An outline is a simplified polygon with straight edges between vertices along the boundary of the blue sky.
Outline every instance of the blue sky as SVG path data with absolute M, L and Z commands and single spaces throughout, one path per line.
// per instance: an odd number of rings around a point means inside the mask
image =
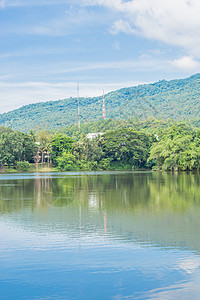
M 184 78 L 200 71 L 200 0 L 132 0 L 127 1 L 119 0 L 6 0 L 0 0 L 0 113 L 31 103 L 43 101 L 54 100 L 70 97 L 76 97 L 76 90 L 77 82 L 80 82 L 80 96 L 92 96 L 101 95 L 103 88 L 107 92 L 120 88 L 137 84 L 153 82 L 164 79 Z

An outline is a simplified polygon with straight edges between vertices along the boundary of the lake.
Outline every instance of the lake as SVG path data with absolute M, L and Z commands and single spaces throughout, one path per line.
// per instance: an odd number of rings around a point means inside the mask
M 200 299 L 200 238 L 199 234 L 200 224 L 200 174 L 182 173 L 178 174 L 143 172 L 99 172 L 71 173 L 0 175 L 0 299 L 27 299 L 174 299 Z

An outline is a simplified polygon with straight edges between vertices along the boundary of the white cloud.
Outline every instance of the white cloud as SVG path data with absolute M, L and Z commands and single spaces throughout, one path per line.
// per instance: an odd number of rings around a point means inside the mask
M 149 1 L 145 0 L 131 0 L 127 1 L 121 0 L 59 0 L 9 0 L 0 0 L 0 7 L 9 6 L 42 5 L 55 5 L 64 4 L 68 5 L 73 4 L 73 7 L 84 6 L 102 6 L 112 10 L 113 13 L 111 19 L 115 18 L 116 19 L 110 29 L 111 34 L 116 34 L 120 32 L 131 34 L 139 34 L 150 39 L 155 39 L 173 45 L 182 47 L 188 51 L 189 55 L 200 57 L 200 17 L 200 0 L 153 0 Z M 71 20 L 67 19 L 51 21 L 49 25 L 48 22 L 32 28 L 22 29 L 21 30 L 23 34 L 27 30 L 32 33 L 47 35 L 64 35 L 69 33 L 78 21 L 81 25 L 85 22 L 92 24 L 97 21 L 97 15 L 87 15 L 86 11 L 81 10 L 81 14 L 73 15 Z M 105 21 L 105 14 L 104 16 L 104 23 Z
M 82 4 L 93 6 L 97 5 L 104 6 L 118 12 L 121 18 L 127 21 L 131 28 L 134 28 L 133 34 L 136 29 L 139 34 L 150 39 L 154 39 L 162 41 L 172 45 L 180 46 L 186 49 L 192 54 L 200 57 L 200 17 L 199 19 L 200 11 L 200 0 L 161 0 L 153 0 L 149 1 L 145 0 L 132 0 L 128 1 L 118 0 L 82 0 Z M 115 28 L 117 23 L 113 24 Z
M 136 32 L 131 26 L 128 21 L 125 21 L 121 19 L 119 20 L 118 20 L 113 24 L 111 29 L 110 30 L 111 33 L 113 34 L 117 34 L 121 32 L 128 34 L 136 33 Z
M 178 68 L 183 70 L 190 71 L 190 70 L 194 70 L 200 67 L 200 63 L 192 57 L 190 56 L 185 56 L 178 59 L 176 59 L 170 63 L 173 63 L 171 64 Z

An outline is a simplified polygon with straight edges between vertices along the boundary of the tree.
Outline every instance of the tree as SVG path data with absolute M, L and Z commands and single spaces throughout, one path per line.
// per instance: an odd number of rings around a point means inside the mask
M 163 133 L 158 142 L 153 144 L 150 151 L 150 156 L 148 160 L 154 160 L 156 165 L 155 168 L 157 169 L 169 171 L 184 170 L 194 170 L 200 168 L 200 145 L 199 132 L 196 132 L 184 124 L 179 124 L 181 125 L 173 126 L 164 132 Z
M 119 129 L 121 130 L 109 131 L 99 138 L 99 142 L 102 148 L 103 154 L 105 158 L 110 158 L 114 162 L 120 162 L 123 164 L 128 164 L 133 165 L 139 167 L 144 167 L 148 154 L 151 143 L 152 138 L 148 135 L 144 133 L 136 131 L 132 129 Z
M 75 142 L 74 140 L 66 135 L 62 134 L 56 134 L 52 137 L 51 144 L 51 151 L 53 163 L 56 165 L 58 164 L 57 159 L 58 157 L 62 155 L 63 151 L 64 152 L 72 154 L 73 143 Z
M 40 130 L 42 131 L 38 132 L 38 137 L 40 148 L 41 153 L 41 157 L 42 167 L 44 162 L 45 156 L 45 154 L 47 154 L 48 160 L 48 165 L 49 167 L 49 162 L 51 147 L 51 135 L 45 130 Z
M 16 165 L 17 160 L 18 161 L 31 161 L 33 158 L 35 150 L 36 149 L 35 144 L 28 135 L 17 131 L 13 131 L 11 128 L 1 127 L 0 128 L 0 161 L 3 172 L 5 168 L 5 164 L 10 165 Z
M 64 171 L 70 171 L 74 169 L 75 160 L 75 156 L 73 154 L 69 153 L 68 153 L 64 151 L 61 156 L 60 155 L 57 159 L 57 165 L 59 170 Z

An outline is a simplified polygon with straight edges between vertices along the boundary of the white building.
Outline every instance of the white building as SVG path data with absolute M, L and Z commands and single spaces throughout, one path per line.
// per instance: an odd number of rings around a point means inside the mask
M 87 134 L 87 138 L 91 140 L 99 136 L 99 135 L 103 135 L 104 133 L 99 132 L 97 133 L 91 133 Z

